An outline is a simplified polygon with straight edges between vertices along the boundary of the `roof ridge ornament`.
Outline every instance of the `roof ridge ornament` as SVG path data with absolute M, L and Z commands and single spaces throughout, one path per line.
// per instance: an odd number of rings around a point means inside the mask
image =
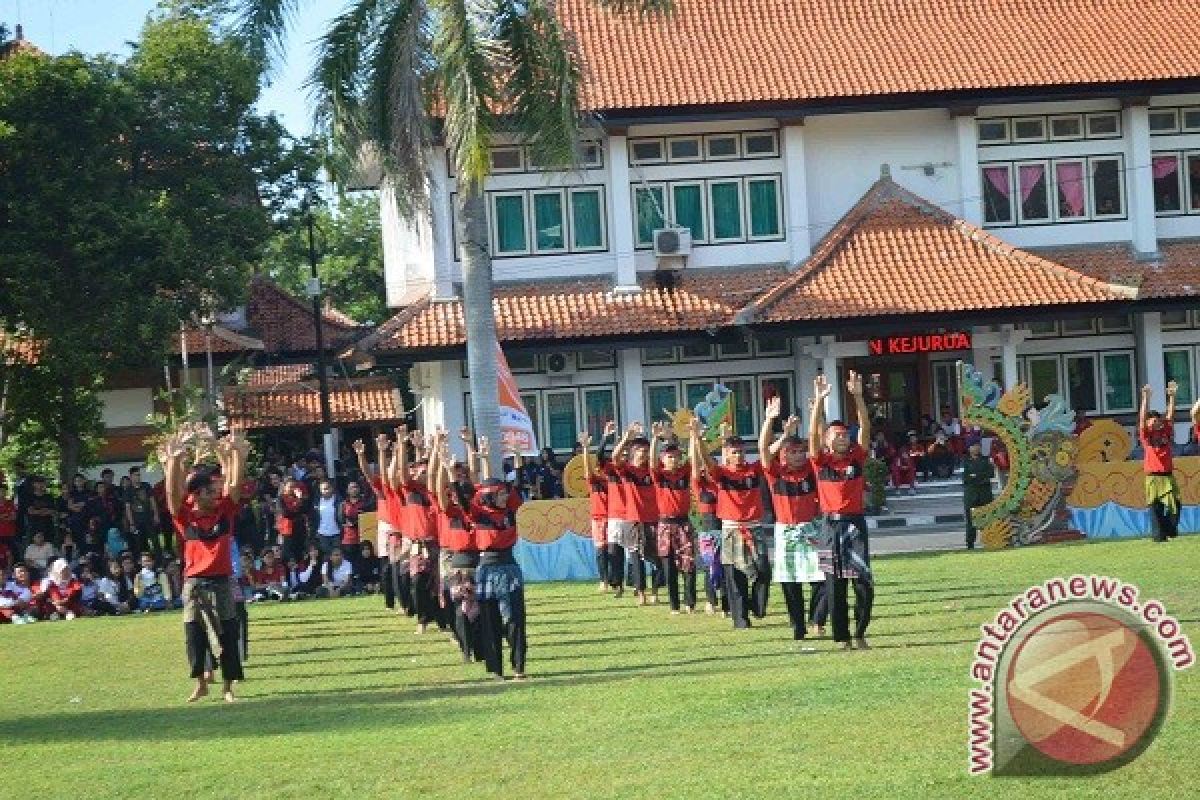
M 891 168 L 889 163 L 885 162 L 880 165 L 880 175 L 881 179 L 888 180 L 892 180 Z

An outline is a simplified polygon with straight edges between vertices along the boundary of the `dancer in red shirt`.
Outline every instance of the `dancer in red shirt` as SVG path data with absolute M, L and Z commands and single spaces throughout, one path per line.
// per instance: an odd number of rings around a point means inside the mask
M 1147 410 L 1153 393 L 1152 387 L 1147 385 L 1142 388 L 1138 419 L 1138 435 L 1144 450 L 1144 464 L 1146 501 L 1152 515 L 1152 539 L 1157 542 L 1164 542 L 1177 536 L 1181 505 L 1181 492 L 1173 473 L 1174 420 L 1177 384 L 1173 380 L 1166 385 L 1167 408 L 1165 416 L 1159 412 Z
M 691 501 L 691 468 L 683 465 L 681 449 L 671 436 L 668 440 L 669 430 L 663 422 L 657 422 L 652 425 L 652 435 L 650 456 L 658 514 L 656 537 L 658 563 L 665 573 L 672 615 L 680 613 L 679 577 L 684 576 L 683 610 L 690 614 L 694 612 L 696 600 L 696 533 L 690 519 Z M 665 441 L 660 460 L 658 448 Z
M 446 434 L 439 432 L 435 437 L 435 445 L 431 454 L 430 467 L 434 485 L 434 497 L 439 516 L 439 542 L 442 559 L 440 573 L 443 606 L 452 623 L 454 636 L 459 645 L 464 663 L 484 659 L 480 630 L 480 608 L 477 597 L 475 575 L 479 560 L 479 552 L 471 522 L 470 511 L 476 488 L 470 480 L 471 468 L 462 469 L 451 457 Z M 467 442 L 468 465 L 474 460 L 474 454 L 469 437 L 463 437 Z
M 826 579 L 826 596 L 830 611 L 834 640 L 850 650 L 855 644 L 861 649 L 868 648 L 865 633 L 870 621 L 874 595 L 873 579 L 869 564 L 869 546 L 864 507 L 866 447 L 870 440 L 870 423 L 862 393 L 862 379 L 855 371 L 849 371 L 847 388 L 854 402 L 859 426 L 858 440 L 852 443 L 846 424 L 838 420 L 833 421 L 823 430 L 822 419 L 823 405 L 833 388 L 822 374 L 814 382 L 815 403 L 810 413 L 809 452 L 816 478 L 819 507 L 825 518 L 821 533 L 819 560 Z M 847 587 L 853 580 L 856 599 L 854 645 L 851 641 L 848 623 Z
M 578 439 L 585 461 L 589 490 L 591 534 L 596 553 L 596 563 L 599 576 L 599 591 L 608 592 L 613 588 L 610 584 L 610 568 L 619 571 L 620 567 L 610 567 L 613 561 L 610 557 L 610 549 L 608 536 L 610 503 L 610 483 L 603 469 L 605 462 L 604 449 L 610 438 L 614 436 L 616 431 L 616 422 L 609 421 L 605 426 L 604 433 L 594 459 L 590 456 L 591 435 L 586 432 L 581 432 Z
M 658 577 L 662 570 L 657 555 L 657 536 L 655 530 L 658 520 L 657 502 L 650 458 L 650 442 L 643 434 L 642 423 L 633 423 L 614 447 L 612 463 L 607 468 L 607 472 L 618 477 L 622 497 L 623 517 L 619 528 L 624 550 L 630 554 L 634 572 L 634 587 L 641 606 L 648 603 L 646 587 L 646 565 L 652 566 L 656 569 L 653 590 L 653 602 L 658 603 Z

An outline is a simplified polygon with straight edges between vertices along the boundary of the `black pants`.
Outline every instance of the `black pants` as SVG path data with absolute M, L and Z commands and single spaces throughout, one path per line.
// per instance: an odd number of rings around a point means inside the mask
M 724 578 L 717 580 L 713 580 L 712 573 L 714 568 L 707 569 L 704 582 L 706 598 L 707 602 L 715 607 L 719 605 L 722 611 L 728 612 L 729 608 L 728 601 L 728 597 L 724 585 Z
M 828 606 L 826 588 L 826 583 L 823 581 L 810 583 L 810 612 L 809 623 L 824 628 L 828 618 Z
M 870 622 L 874 596 L 873 583 L 861 577 L 851 579 L 834 577 L 831 573 L 826 579 L 826 592 L 831 612 L 834 641 L 845 642 L 850 641 L 848 598 L 847 586 L 853 582 L 855 598 L 854 618 L 855 622 L 854 638 L 863 638 Z
M 725 585 L 725 593 L 735 629 L 750 628 L 749 613 L 749 591 L 747 573 L 727 563 L 724 567 Z
M 219 638 L 221 649 L 219 660 L 223 681 L 243 680 L 244 676 L 239 655 L 240 641 L 239 623 L 237 617 L 220 620 L 221 628 Z M 209 665 L 209 645 L 202 621 L 185 622 L 185 634 L 186 646 L 192 678 L 201 678 Z
M 615 543 L 610 543 L 606 546 L 608 557 L 608 584 L 614 589 L 622 589 L 625 577 L 625 553 L 622 545 Z
M 472 620 L 462 611 L 461 604 L 456 604 L 453 609 L 455 638 L 459 645 L 464 662 L 485 660 L 481 632 L 481 615 Z
M 239 628 L 240 659 L 244 664 L 248 659 L 248 645 L 249 641 L 248 630 L 248 616 L 247 607 L 245 602 L 236 602 L 237 620 Z
M 599 579 L 602 584 L 608 584 L 609 563 L 610 558 L 608 545 L 600 545 L 595 548 L 596 552 L 595 556 L 596 564 L 599 575 Z
M 1155 500 L 1150 507 L 1152 514 L 1152 524 L 1151 531 L 1154 541 L 1165 541 L 1178 535 L 1178 524 L 1179 516 L 1178 512 L 1171 514 L 1160 500 Z
M 511 594 L 511 618 L 506 624 L 501 615 L 498 600 L 486 600 L 481 602 L 480 631 L 483 653 L 487 671 L 495 675 L 503 675 L 503 641 L 507 641 L 510 653 L 510 662 L 514 673 L 524 674 L 527 647 L 525 610 L 523 590 L 518 590 Z
M 401 610 L 410 617 L 416 613 L 413 604 L 413 580 L 408 570 L 407 559 L 393 565 L 394 575 L 394 583 L 396 594 L 396 600 Z
M 659 558 L 661 562 L 665 562 L 666 579 L 668 588 L 670 607 L 677 612 L 680 608 L 679 578 L 682 573 L 683 579 L 683 604 L 690 609 L 694 609 L 696 602 L 696 570 L 681 573 L 677 566 L 673 555 Z
M 750 610 L 756 618 L 763 619 L 766 614 L 769 596 L 769 590 L 771 583 L 771 569 L 764 541 L 756 537 L 756 552 L 755 565 L 757 572 L 754 580 L 750 588 Z
M 800 582 L 785 582 L 780 584 L 787 608 L 789 618 L 793 631 L 793 639 L 798 640 L 804 639 L 806 634 L 807 619 L 805 614 L 804 583 Z
M 294 532 L 292 535 L 283 537 L 283 541 L 284 561 L 294 560 L 297 563 L 304 561 L 306 557 L 305 537 L 298 532 Z
M 394 609 L 396 604 L 396 597 L 395 572 L 392 562 L 386 557 L 380 557 L 380 582 L 382 587 L 385 605 L 386 609 Z
M 434 576 L 432 568 L 419 573 L 411 578 L 412 598 L 412 608 L 419 624 L 427 624 L 437 622 L 439 607 L 438 598 L 436 597 Z

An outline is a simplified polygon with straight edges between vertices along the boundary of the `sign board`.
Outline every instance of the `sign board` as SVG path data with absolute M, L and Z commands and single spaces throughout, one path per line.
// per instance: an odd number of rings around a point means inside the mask
M 958 351 L 971 349 L 972 345 L 970 332 L 948 332 L 947 333 L 878 337 L 868 340 L 869 355 L 878 356 Z

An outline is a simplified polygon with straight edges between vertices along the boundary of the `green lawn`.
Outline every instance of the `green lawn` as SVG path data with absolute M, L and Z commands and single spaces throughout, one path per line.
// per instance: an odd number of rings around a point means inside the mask
M 482 666 L 462 666 L 453 643 L 440 633 L 414 636 L 410 622 L 385 613 L 380 597 L 251 607 L 252 655 L 238 705 L 226 706 L 212 697 L 196 707 L 182 703 L 188 691 L 179 614 L 0 628 L 0 798 L 50 793 L 62 797 L 399 797 L 522 798 L 805 797 L 1006 797 L 1187 795 L 1200 775 L 1200 684 L 1194 670 L 1177 675 L 1174 709 L 1160 737 L 1140 759 L 1116 773 L 1085 779 L 970 779 L 965 771 L 968 667 L 980 624 L 1026 586 L 1056 575 L 1097 572 L 1140 585 L 1143 598 L 1158 597 L 1200 642 L 1200 535 L 1158 547 L 1147 541 L 1049 546 L 1024 550 L 880 558 L 872 652 L 836 652 L 827 640 L 804 654 L 787 638 L 782 596 L 774 589 L 770 616 L 751 632 L 735 632 L 720 618 L 669 616 L 666 606 L 641 608 L 597 594 L 592 585 L 537 585 L 530 593 L 530 682 L 498 685 L 482 680 Z

